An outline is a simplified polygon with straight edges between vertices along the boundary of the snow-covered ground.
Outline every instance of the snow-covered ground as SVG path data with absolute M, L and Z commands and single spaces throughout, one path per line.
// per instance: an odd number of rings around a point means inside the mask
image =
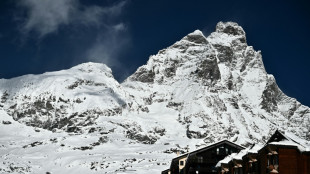
M 56 133 L 38 128 L 30 127 L 13 120 L 11 116 L 7 115 L 4 111 L 0 111 L 0 121 L 10 121 L 12 124 L 1 124 L 0 139 L 0 173 L 44 173 L 48 172 L 53 173 L 74 173 L 78 174 L 91 173 L 158 173 L 162 170 L 169 167 L 171 158 L 176 156 L 172 153 L 163 153 L 170 145 L 165 145 L 160 142 L 152 145 L 136 143 L 127 139 L 120 133 L 115 132 L 107 136 L 103 134 L 83 134 L 77 135 L 64 132 Z M 82 150 L 83 146 L 86 149 Z

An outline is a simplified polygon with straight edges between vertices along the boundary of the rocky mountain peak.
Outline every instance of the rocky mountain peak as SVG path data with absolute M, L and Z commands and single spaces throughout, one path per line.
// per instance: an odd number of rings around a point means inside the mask
M 228 118 L 233 117 L 237 123 L 242 119 L 247 120 L 250 114 L 254 121 L 254 117 L 265 115 L 270 120 L 282 120 L 283 125 L 287 125 L 292 131 L 299 124 L 295 124 L 300 117 L 297 110 L 301 110 L 308 113 L 308 109 L 304 108 L 294 99 L 287 96 L 279 89 L 273 76 L 267 73 L 263 64 L 261 52 L 254 50 L 253 46 L 248 46 L 246 42 L 246 34 L 241 26 L 233 22 L 218 22 L 215 32 L 212 32 L 209 36 L 205 37 L 201 31 L 197 30 L 189 34 L 171 46 L 159 51 L 158 54 L 151 56 L 147 64 L 142 66 L 131 76 L 123 84 L 123 86 L 132 86 L 137 84 L 146 86 L 146 91 L 160 86 L 160 90 L 156 91 L 157 95 L 167 96 L 181 114 L 190 115 L 191 119 L 195 119 L 212 120 L 216 118 L 210 115 L 218 115 L 218 118 Z M 199 115 L 195 110 L 192 114 L 189 114 L 191 107 L 197 107 L 196 105 L 189 102 L 198 100 L 203 103 L 201 107 L 207 106 L 208 110 L 201 109 Z M 201 133 L 194 135 L 190 125 L 188 129 L 190 136 L 201 137 Z M 296 115 L 294 123 L 283 121 L 288 118 L 292 118 L 293 115 Z M 253 122 L 246 126 L 244 130 L 251 131 L 249 126 L 257 125 Z M 308 135 L 302 135 L 301 128 L 297 134 L 309 139 Z M 263 133 L 262 127 L 255 131 Z M 275 127 L 269 124 L 271 130 Z M 210 112 L 204 116 L 205 112 Z
M 203 44 L 207 43 L 206 37 L 203 35 L 202 31 L 198 30 L 195 30 L 195 31 L 189 34 L 182 39 L 183 40 L 184 40 L 195 43 L 199 44 Z
M 264 70 L 264 67 L 261 58 L 260 52 L 256 52 L 252 47 L 247 45 L 244 30 L 237 23 L 231 22 L 219 22 L 216 27 L 216 31 L 212 33 L 207 37 L 198 29 L 184 37 L 179 41 L 167 48 L 159 51 L 157 55 L 151 56 L 147 64 L 141 67 L 131 76 L 127 79 L 147 83 L 152 83 L 156 82 L 161 83 L 166 82 L 171 83 L 171 79 L 196 78 L 200 79 L 206 82 L 210 81 L 205 84 L 215 84 L 215 82 L 221 79 L 226 81 L 233 76 L 231 72 L 235 70 L 241 72 L 250 67 L 257 67 Z M 219 64 L 223 64 L 222 68 L 220 68 Z
M 232 22 L 218 22 L 216 26 L 216 32 L 229 34 L 230 35 L 244 35 L 245 37 L 245 33 L 242 27 L 237 24 L 238 23 Z

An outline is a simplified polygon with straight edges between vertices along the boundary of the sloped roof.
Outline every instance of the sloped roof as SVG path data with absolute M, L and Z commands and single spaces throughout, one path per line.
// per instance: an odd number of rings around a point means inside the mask
M 188 155 L 190 152 L 183 154 L 172 159 L 172 161 L 177 160 L 178 158 L 178 160 L 187 156 L 188 156 Z
M 249 149 L 248 153 L 257 154 L 259 150 L 263 147 L 263 144 L 253 144 L 253 146 Z
M 227 156 L 222 160 L 219 161 L 216 165 L 216 167 L 220 167 L 222 163 L 223 164 L 228 164 L 230 161 L 235 160 L 242 160 L 242 158 L 246 155 L 250 153 L 258 153 L 258 151 L 264 146 L 261 144 L 253 144 L 253 145 L 247 148 L 242 150 L 238 153 L 232 153 L 232 154 Z
M 218 162 L 215 167 L 221 167 L 221 164 L 227 164 L 231 161 L 232 161 L 235 156 L 237 156 L 237 153 L 233 153 L 227 156 L 223 159 Z
M 242 146 L 234 143 L 230 141 L 226 140 L 221 140 L 223 141 L 216 142 L 205 147 L 200 149 L 198 149 L 189 153 L 189 155 L 195 154 L 208 150 L 217 146 L 219 146 L 223 144 L 229 144 L 229 145 L 234 147 L 240 150 L 244 149 L 246 148 Z
M 186 153 L 172 159 L 173 160 L 179 159 L 184 157 L 188 155 L 194 154 L 205 151 L 206 150 L 210 149 L 214 147 L 219 146 L 223 144 L 228 144 L 240 150 L 245 149 L 245 147 L 239 145 L 234 143 L 227 140 L 224 140 L 220 141 L 210 144 L 207 146 L 196 150 L 191 152 Z
M 277 130 L 267 142 L 266 145 L 270 144 L 273 145 L 291 146 L 292 146 L 296 147 L 299 151 L 304 152 L 310 152 L 310 142 L 302 139 L 289 132 L 282 132 L 278 130 Z
M 239 145 L 234 143 L 227 140 L 221 140 L 223 141 L 219 141 L 208 145 L 208 146 L 198 149 L 194 151 L 183 154 L 177 157 L 172 159 L 170 167 L 170 170 L 173 162 L 178 161 L 178 160 L 187 156 L 187 157 L 192 154 L 196 154 L 200 152 L 202 152 L 206 150 L 208 150 L 217 146 L 219 146 L 223 144 L 228 144 L 240 150 L 245 149 L 245 147 Z M 186 162 L 187 164 L 187 161 Z
M 266 146 L 270 144 L 270 145 L 274 145 L 293 146 L 300 150 L 298 151 L 305 152 L 310 152 L 310 142 L 302 139 L 289 132 L 285 132 L 285 133 L 278 130 L 275 131 L 275 132 L 266 143 L 264 146 L 260 144 L 257 144 L 253 145 L 249 148 L 244 149 L 242 150 L 238 153 L 234 153 L 228 156 L 227 156 L 216 164 L 216 167 L 220 167 L 222 163 L 223 164 L 227 164 L 231 161 L 235 159 L 236 160 L 242 160 L 242 157 L 250 153 L 257 153 Z

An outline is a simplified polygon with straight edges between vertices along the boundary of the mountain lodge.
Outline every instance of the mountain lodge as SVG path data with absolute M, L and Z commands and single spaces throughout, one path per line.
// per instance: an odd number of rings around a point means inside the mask
M 309 144 L 302 140 L 296 137 L 294 138 L 277 130 L 270 138 L 265 145 L 256 144 L 246 148 L 226 140 L 221 141 L 200 149 L 184 154 L 173 159 L 171 163 L 170 168 L 162 172 L 162 174 L 211 174 L 215 173 L 222 174 L 273 174 L 277 173 L 286 174 L 310 174 L 310 151 Z
M 170 171 L 166 170 L 161 173 L 166 174 L 179 174 L 196 174 L 197 172 L 201 173 L 216 174 L 217 172 L 216 166 L 217 162 L 224 158 L 226 156 L 231 154 L 232 153 L 236 153 L 245 148 L 229 141 L 225 140 L 222 141 L 218 142 L 210 145 L 206 147 L 199 149 L 189 153 L 184 154 L 173 159 L 172 160 L 171 165 L 169 170 Z

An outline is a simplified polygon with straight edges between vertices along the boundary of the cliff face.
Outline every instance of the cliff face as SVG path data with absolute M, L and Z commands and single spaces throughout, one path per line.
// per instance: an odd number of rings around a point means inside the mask
M 210 36 L 206 37 L 200 31 L 196 30 L 171 46 L 160 51 L 157 55 L 151 56 L 147 64 L 141 67 L 121 85 L 128 87 L 139 90 L 134 90 L 135 97 L 140 105 L 148 106 L 148 103 L 139 102 L 143 98 L 151 96 L 167 103 L 166 107 L 175 109 L 178 114 L 178 121 L 185 126 L 188 138 L 202 138 L 207 143 L 226 138 L 244 144 L 261 141 L 268 137 L 270 133 L 277 129 L 288 130 L 301 137 L 309 140 L 309 128 L 306 127 L 309 122 L 309 108 L 302 105 L 294 99 L 287 96 L 279 89 L 273 76 L 266 73 L 262 60 L 262 56 L 260 51 L 255 51 L 252 47 L 247 45 L 245 33 L 243 29 L 235 23 L 230 22 L 224 23 L 221 22 L 217 24 L 216 29 Z M 161 96 L 165 96 L 165 101 Z M 224 132 L 230 132 L 228 135 Z
M 194 31 L 166 49 L 161 50 L 155 55 L 151 56 L 147 64 L 142 66 L 133 74 L 121 84 L 114 79 L 110 69 L 103 64 L 91 63 L 82 64 L 67 70 L 45 73 L 41 75 L 28 75 L 7 80 L 0 79 L 1 113 L 6 120 L 13 116 L 12 124 L 0 126 L 1 130 L 9 126 L 13 129 L 20 127 L 19 132 L 25 129 L 40 130 L 33 133 L 21 134 L 26 137 L 35 134 L 36 138 L 31 138 L 27 140 L 29 147 L 36 148 L 38 144 L 33 144 L 35 140 L 42 146 L 51 148 L 46 158 L 51 161 L 58 156 L 65 157 L 68 151 L 74 151 L 64 166 L 59 166 L 57 162 L 43 169 L 53 168 L 61 170 L 65 173 L 74 169 L 67 166 L 74 166 L 84 172 L 90 169 L 112 173 L 118 171 L 137 170 L 133 173 L 144 173 L 149 170 L 150 165 L 155 171 L 161 170 L 168 167 L 170 159 L 175 156 L 174 152 L 191 150 L 224 139 L 246 146 L 252 143 L 262 143 L 277 129 L 289 131 L 295 135 L 308 141 L 310 140 L 310 113 L 309 108 L 301 104 L 296 100 L 287 96 L 279 89 L 273 76 L 266 73 L 260 52 L 247 45 L 245 32 L 238 24 L 231 22 L 218 22 L 216 30 L 206 38 L 200 30 Z M 36 167 L 22 162 L 25 158 L 19 156 L 31 154 L 31 149 L 26 148 L 25 152 L 17 152 L 16 146 L 5 143 L 5 138 L 0 138 L 0 142 L 7 150 L 0 149 L 2 160 L 11 161 L 18 161 L 20 165 L 31 172 L 35 171 Z M 94 157 L 89 160 L 83 155 L 85 150 L 89 150 L 93 154 L 106 152 L 105 159 Z M 27 145 L 25 141 L 12 138 L 13 143 Z M 10 170 L 9 163 L 5 163 L 1 169 Z M 47 140 L 45 136 L 56 138 L 56 143 Z M 6 132 L 3 137 L 13 136 L 11 132 Z M 36 159 L 26 159 L 33 162 L 41 163 Z M 59 163 L 65 162 L 59 158 Z M 34 126 L 28 127 L 23 124 Z

